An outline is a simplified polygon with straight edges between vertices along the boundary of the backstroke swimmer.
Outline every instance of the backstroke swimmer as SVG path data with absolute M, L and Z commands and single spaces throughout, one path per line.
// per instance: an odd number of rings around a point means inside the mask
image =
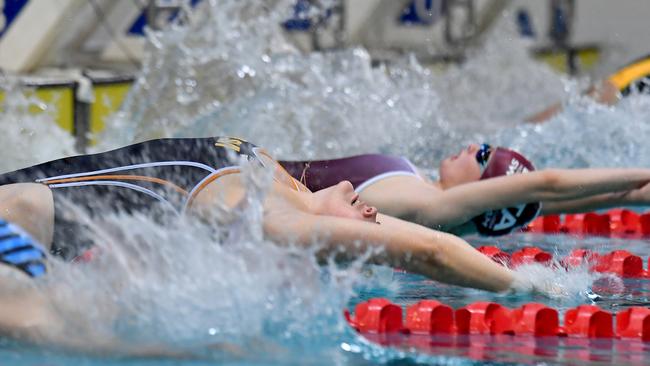
M 650 202 L 650 169 L 548 169 L 531 173 L 535 167 L 523 155 L 507 148 L 473 144 L 457 154 L 442 161 L 439 170 L 439 180 L 433 181 L 420 172 L 411 162 L 404 158 L 379 154 L 367 154 L 337 159 L 308 161 L 280 161 L 287 171 L 314 192 L 345 180 L 351 181 L 363 200 L 376 207 L 383 213 L 439 230 L 462 234 L 477 232 L 489 236 L 503 235 L 522 227 L 539 215 L 582 212 L 621 206 L 647 206 Z M 650 55 L 646 55 L 621 68 L 588 90 L 584 93 L 600 104 L 613 105 L 630 93 L 650 93 Z M 562 110 L 562 104 L 557 104 L 527 119 L 528 122 L 539 123 L 547 121 Z
M 284 161 L 280 162 L 289 173 L 313 191 L 325 188 L 341 180 L 350 180 L 361 199 L 376 207 L 383 213 L 432 228 L 459 234 L 477 233 L 488 236 L 495 236 L 507 234 L 526 225 L 538 215 L 580 212 L 612 207 L 646 205 L 650 204 L 650 169 L 548 169 L 535 171 L 533 165 L 524 156 L 510 149 L 482 144 L 472 144 L 457 154 L 441 161 L 439 172 L 439 180 L 434 181 L 425 176 L 407 158 L 378 154 L 367 154 L 338 159 L 314 161 Z
M 311 246 L 317 238 L 323 246 L 319 254 L 323 259 L 333 255 L 340 261 L 353 259 L 373 248 L 369 261 L 405 269 L 445 283 L 497 292 L 511 291 L 548 291 L 521 278 L 514 272 L 488 259 L 458 237 L 378 213 L 376 208 L 362 202 L 349 181 L 343 181 L 327 189 L 312 193 L 290 176 L 263 150 L 243 140 L 232 138 L 199 138 L 195 139 L 163 139 L 144 142 L 104 153 L 61 159 L 5 174 L 0 176 L 0 217 L 22 228 L 51 252 L 68 259 L 73 258 L 93 244 L 84 227 L 69 216 L 67 201 L 82 206 L 92 218 L 105 213 L 107 209 L 154 214 L 163 211 L 169 215 L 155 215 L 163 219 L 184 214 L 211 221 L 210 210 L 225 202 L 230 208 L 246 204 L 244 184 L 241 180 L 240 167 L 231 163 L 231 153 L 274 169 L 275 177 L 264 202 L 263 228 L 266 236 L 279 244 L 292 243 Z M 20 339 L 69 345 L 70 340 L 57 339 L 51 329 L 57 322 L 46 309 L 47 300 L 41 293 L 29 294 L 41 298 L 36 302 L 21 302 L 19 296 L 13 299 L 17 307 L 23 306 L 21 313 L 0 312 L 0 331 L 4 334 L 20 334 Z M 17 264 L 3 261 L 35 278 L 45 275 L 45 259 L 35 257 Z M 105 342 L 98 349 L 111 349 L 113 342 Z M 37 270 L 31 272 L 25 269 L 28 263 Z
M 624 66 L 608 77 L 596 83 L 587 89 L 584 94 L 596 102 L 608 106 L 615 105 L 620 99 L 633 93 L 641 93 L 648 94 L 650 91 L 650 55 L 646 55 L 635 60 Z M 549 120 L 561 112 L 564 109 L 562 103 L 557 103 L 527 118 L 525 122 L 536 123 L 542 123 Z

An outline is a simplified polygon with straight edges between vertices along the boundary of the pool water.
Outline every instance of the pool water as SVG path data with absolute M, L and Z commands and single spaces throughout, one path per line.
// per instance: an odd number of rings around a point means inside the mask
M 486 361 L 494 363 L 510 363 L 535 364 L 543 362 L 549 363 L 610 364 L 642 364 L 650 355 L 650 343 L 638 340 L 586 339 L 552 337 L 468 335 L 451 336 L 447 335 L 426 336 L 422 335 L 399 335 L 366 335 L 370 340 L 408 352 L 414 352 L 413 360 L 429 355 L 436 358 L 441 355 L 458 356 L 469 360 Z M 375 297 L 384 297 L 404 308 L 423 299 L 433 299 L 449 305 L 455 309 L 477 301 L 492 301 L 513 309 L 530 302 L 540 302 L 558 310 L 561 319 L 567 309 L 583 304 L 593 304 L 613 313 L 631 306 L 647 306 L 650 302 L 650 279 L 624 279 L 607 275 L 595 280 L 583 269 L 559 270 L 549 276 L 557 276 L 557 283 L 582 282 L 575 287 L 578 291 L 561 298 L 550 298 L 539 295 L 498 295 L 439 284 L 419 276 L 397 271 L 391 272 L 383 268 L 376 270 L 376 282 L 371 286 L 361 289 L 358 296 L 351 299 L 350 310 L 357 303 Z M 525 246 L 536 246 L 554 254 L 554 258 L 562 258 L 575 248 L 586 248 L 603 254 L 616 249 L 624 249 L 642 257 L 646 269 L 650 249 L 645 241 L 602 238 L 579 238 L 563 235 L 516 234 L 497 240 L 474 238 L 469 240 L 476 246 L 496 244 L 508 253 Z M 588 287 L 601 296 L 598 302 L 591 302 L 584 292 Z M 444 362 L 431 358 L 433 362 Z
M 433 174 L 441 157 L 453 154 L 468 143 L 487 141 L 519 149 L 541 167 L 650 166 L 650 98 L 635 95 L 612 107 L 599 106 L 579 96 L 588 79 L 570 79 L 533 60 L 512 27 L 513 14 L 507 11 L 481 48 L 473 49 L 467 62 L 435 72 L 409 56 L 374 68 L 367 50 L 356 48 L 302 55 L 287 41 L 278 25 L 286 17 L 292 1 L 205 0 L 188 25 L 149 34 L 148 53 L 135 85 L 120 112 L 113 116 L 96 149 L 107 149 L 154 137 L 235 135 L 265 147 L 278 158 L 334 158 L 356 153 L 379 152 L 404 155 Z M 378 295 L 404 306 L 422 299 L 435 299 L 456 307 L 480 300 L 496 301 L 512 308 L 534 300 L 562 310 L 589 302 L 583 293 L 590 288 L 605 298 L 598 305 L 613 311 L 630 302 L 648 301 L 650 280 L 599 278 L 580 268 L 570 271 L 527 268 L 528 277 L 563 287 L 563 297 L 550 298 L 528 295 L 497 295 L 447 286 L 387 269 L 367 269 L 360 260 L 345 267 L 316 264 L 313 248 L 278 247 L 263 238 L 261 220 L 264 177 L 253 171 L 244 173 L 250 205 L 226 228 L 205 227 L 191 222 L 163 228 L 145 217 L 116 215 L 91 224 L 111 255 L 92 266 L 53 266 L 54 280 L 46 280 L 42 288 L 56 293 L 55 303 L 70 325 L 64 336 L 83 338 L 94 332 L 113 332 L 131 345 L 159 344 L 169 350 L 187 353 L 187 358 L 145 359 L 80 355 L 4 341 L 0 348 L 2 365 L 117 365 L 308 364 L 319 365 L 412 364 L 446 364 L 450 365 L 564 363 L 584 364 L 641 363 L 648 354 L 647 344 L 631 341 L 478 337 L 372 340 L 357 335 L 345 322 L 341 310 Z M 39 101 L 26 98 L 13 82 L 1 83 L 13 89 L 0 110 L 0 124 L 6 133 L 0 134 L 1 171 L 75 153 L 72 140 L 66 137 L 45 114 L 37 118 L 26 111 Z M 648 241 L 519 234 L 496 239 L 467 238 L 475 245 L 494 244 L 507 251 L 531 244 L 561 255 L 581 246 L 603 252 L 623 248 L 646 259 L 650 254 Z M 544 125 L 522 125 L 522 119 L 555 101 L 564 101 L 565 111 Z M 119 316 L 108 319 L 99 316 L 105 307 Z M 616 65 L 604 65 L 602 69 L 612 72 Z

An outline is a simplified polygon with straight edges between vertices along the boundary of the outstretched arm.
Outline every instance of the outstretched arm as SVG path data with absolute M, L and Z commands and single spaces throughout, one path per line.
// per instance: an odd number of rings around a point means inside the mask
M 505 291 L 513 286 L 514 277 L 512 272 L 481 254 L 463 240 L 453 235 L 432 230 L 419 225 L 382 215 L 378 216 L 379 225 L 364 221 L 328 216 L 320 216 L 298 212 L 275 213 L 265 216 L 265 232 L 278 242 L 292 242 L 308 245 L 314 243 L 323 243 L 322 256 L 334 255 L 338 260 L 348 260 L 359 257 L 368 251 L 372 252 L 370 260 L 375 263 L 403 268 L 411 272 L 421 274 L 438 281 L 445 283 L 494 291 Z
M 541 215 L 567 213 L 578 213 L 610 208 L 625 206 L 629 207 L 634 206 L 648 206 L 650 203 L 650 182 L 640 188 L 618 192 L 607 193 L 592 196 L 585 198 L 572 200 L 558 201 L 552 201 L 543 202 L 542 211 Z
M 37 345 L 43 347 L 67 350 L 89 354 L 112 355 L 123 355 L 135 357 L 164 357 L 187 358 L 196 356 L 181 349 L 175 349 L 163 344 L 135 344 L 123 341 L 118 335 L 110 332 L 101 331 L 101 326 L 90 326 L 85 322 L 79 319 L 77 312 L 82 312 L 78 304 L 55 304 L 50 293 L 53 289 L 35 285 L 34 280 L 12 268 L 0 263 L 0 333 L 0 337 L 8 337 L 19 341 Z M 106 322 L 110 322 L 113 315 L 106 314 Z
M 560 202 L 555 208 L 562 208 L 561 201 L 567 204 L 563 207 L 576 209 L 582 204 L 584 208 L 613 206 L 626 202 L 636 201 L 636 205 L 650 201 L 639 188 L 643 187 L 650 182 L 650 169 L 549 169 L 489 179 L 465 184 L 451 188 L 438 195 L 435 204 L 422 207 L 423 214 L 427 215 L 427 210 L 432 211 L 431 216 L 437 218 L 437 224 L 451 227 L 461 224 L 486 211 L 532 202 Z M 631 192 L 626 197 L 625 192 Z
M 590 88 L 583 94 L 591 98 L 598 103 L 610 106 L 616 104 L 620 98 L 619 88 L 610 80 L 604 80 L 599 83 L 590 87 Z M 533 115 L 526 118 L 525 122 L 538 124 L 546 122 L 563 111 L 563 107 L 562 103 L 556 103 Z

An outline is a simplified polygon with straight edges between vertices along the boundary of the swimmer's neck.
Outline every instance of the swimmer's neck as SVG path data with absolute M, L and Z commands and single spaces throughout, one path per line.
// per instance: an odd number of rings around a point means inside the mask
M 272 188 L 274 193 L 281 197 L 280 204 L 286 205 L 288 204 L 294 208 L 307 213 L 312 212 L 313 201 L 312 199 L 313 193 L 298 191 L 289 187 L 285 184 L 275 181 Z M 277 201 L 277 199 L 275 200 L 271 199 L 270 201 Z M 280 202 L 275 202 L 273 203 L 277 204 Z M 274 194 L 269 196 L 275 196 Z
M 443 184 L 440 180 L 435 180 L 437 181 L 432 181 L 431 184 L 432 185 L 442 191 L 443 191 L 449 188 L 444 185 Z

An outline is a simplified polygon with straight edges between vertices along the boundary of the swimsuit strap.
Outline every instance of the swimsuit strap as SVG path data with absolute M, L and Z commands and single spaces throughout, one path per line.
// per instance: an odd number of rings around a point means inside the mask
M 306 186 L 307 186 L 306 176 L 311 164 L 309 161 L 305 163 L 304 168 L 302 171 L 299 181 L 301 183 Z

